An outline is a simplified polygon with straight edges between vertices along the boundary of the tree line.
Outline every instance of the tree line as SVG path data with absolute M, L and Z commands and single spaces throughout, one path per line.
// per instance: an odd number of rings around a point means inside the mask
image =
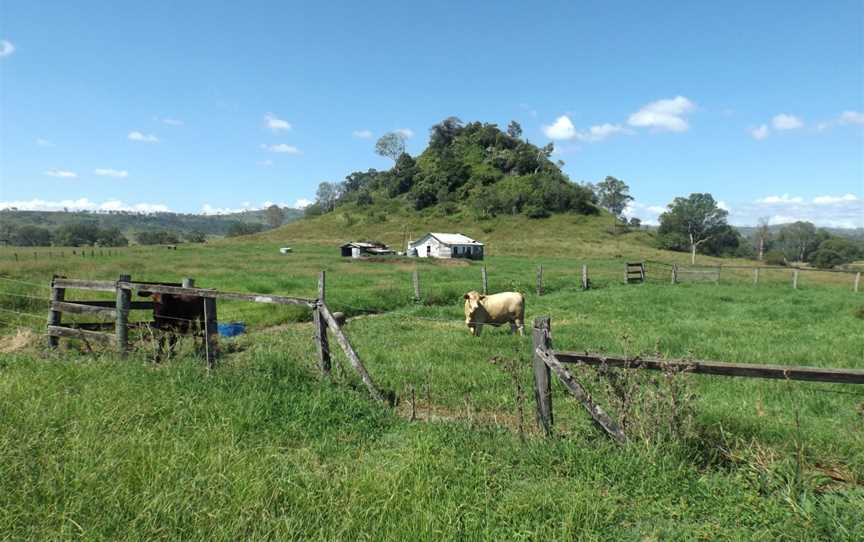
M 156 224 L 137 231 L 125 232 L 119 227 L 105 224 L 99 221 L 85 218 L 86 215 L 75 213 L 64 213 L 66 221 L 58 226 L 30 224 L 15 220 L 19 213 L 27 213 L 28 218 L 50 224 L 50 219 L 40 212 L 1 211 L 0 216 L 0 244 L 15 246 L 91 246 L 114 247 L 127 246 L 133 241 L 140 245 L 147 245 L 189 243 L 204 243 L 210 233 L 202 229 L 159 228 Z M 222 233 L 228 237 L 234 237 L 258 233 L 268 228 L 280 227 L 286 219 L 286 210 L 273 204 L 262 212 L 266 223 L 219 219 L 218 223 Z M 134 213 L 124 213 L 123 216 L 139 217 Z M 164 215 L 172 217 L 187 216 L 165 213 Z M 200 222 L 187 222 L 191 225 Z

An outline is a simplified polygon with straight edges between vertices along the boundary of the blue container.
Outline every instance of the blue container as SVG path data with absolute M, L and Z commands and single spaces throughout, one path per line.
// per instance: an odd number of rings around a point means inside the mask
M 241 322 L 232 322 L 228 323 L 218 323 L 218 329 L 219 335 L 223 337 L 232 337 L 240 335 L 246 332 L 245 323 Z

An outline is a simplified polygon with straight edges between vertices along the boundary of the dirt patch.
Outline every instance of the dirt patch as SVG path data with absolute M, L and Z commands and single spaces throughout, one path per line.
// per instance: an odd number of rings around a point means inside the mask
M 17 328 L 15 335 L 9 335 L 0 337 L 0 353 L 8 354 L 21 351 L 26 349 L 30 346 L 36 344 L 38 337 L 33 331 L 27 328 Z

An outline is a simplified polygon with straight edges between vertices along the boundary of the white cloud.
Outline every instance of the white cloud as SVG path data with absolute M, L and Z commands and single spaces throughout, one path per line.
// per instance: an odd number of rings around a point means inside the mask
M 721 200 L 720 199 L 717 203 L 717 207 L 722 210 L 724 210 L 728 212 L 731 212 L 731 208 L 725 201 Z
M 791 196 L 788 194 L 784 194 L 780 196 L 773 195 L 762 198 L 756 200 L 757 203 L 768 204 L 794 204 L 803 203 L 803 198 L 795 196 L 796 197 Z
M 373 137 L 373 133 L 367 129 L 361 130 L 356 130 L 352 132 L 352 136 L 359 139 L 369 139 Z
M 271 152 L 277 153 L 292 154 L 296 155 L 302 153 L 297 147 L 282 143 L 279 144 L 270 144 L 272 145 L 262 144 L 261 147 L 262 149 L 267 150 Z
M 235 208 L 227 207 L 216 207 L 208 203 L 203 204 L 200 213 L 207 215 L 219 215 L 240 213 L 248 211 L 256 211 L 264 209 L 275 204 L 281 207 L 289 207 L 288 203 L 276 203 L 268 200 L 259 205 L 255 205 L 248 201 L 242 202 L 240 206 Z
M 0 40 L 0 57 L 5 57 L 11 55 L 16 49 L 14 45 L 10 42 L 6 40 Z
M 300 198 L 295 201 L 293 208 L 298 209 L 302 209 L 314 203 L 310 200 L 305 198 Z
M 749 131 L 752 137 L 757 140 L 763 140 L 768 137 L 769 133 L 769 127 L 765 124 L 763 124 L 758 127 L 750 129 Z
M 574 138 L 576 134 L 576 129 L 569 117 L 566 115 L 562 115 L 551 125 L 544 125 L 542 129 L 547 138 L 554 140 L 568 140 Z
M 753 203 L 736 205 L 735 211 L 730 214 L 730 222 L 739 225 L 755 225 L 760 217 L 769 216 L 771 224 L 780 224 L 798 221 L 807 221 L 823 227 L 864 227 L 864 202 L 859 195 L 849 193 L 842 195 L 821 195 L 808 200 L 802 197 L 785 194 L 781 196 L 769 196 L 758 199 Z
M 773 116 L 772 125 L 776 130 L 788 130 L 797 129 L 803 127 L 803 122 L 796 116 L 783 113 Z
M 54 143 L 48 140 L 44 139 L 40 137 L 37 137 L 35 141 L 35 145 L 42 147 L 54 147 L 55 145 Z
M 838 125 L 864 125 L 864 113 L 850 110 L 847 110 L 842 112 L 839 116 L 831 120 L 819 123 L 818 128 L 819 132 Z
M 855 124 L 864 125 L 864 112 L 850 111 L 845 111 L 840 114 L 839 120 L 841 124 Z
M 410 139 L 414 136 L 414 132 L 410 129 L 406 128 L 399 128 L 393 131 L 406 139 Z
M 48 201 L 40 199 L 34 199 L 27 201 L 0 201 L 0 209 L 15 208 L 21 210 L 50 211 L 61 211 L 65 209 L 72 211 L 86 210 L 91 211 L 130 211 L 147 213 L 162 212 L 170 212 L 169 208 L 163 204 L 140 203 L 128 205 L 119 200 L 113 199 L 101 203 L 95 202 L 84 197 L 77 199 L 69 199 L 57 201 Z
M 667 211 L 666 206 L 644 204 L 637 201 L 630 201 L 621 214 L 627 218 L 639 218 L 644 225 L 659 225 L 659 215 Z
M 812 202 L 817 205 L 827 205 L 840 203 L 847 202 L 854 202 L 858 201 L 858 197 L 853 194 L 849 193 L 842 196 L 832 196 L 828 195 L 815 197 Z
M 115 178 L 124 178 L 128 177 L 128 171 L 124 170 L 117 170 L 110 168 L 98 168 L 94 170 L 94 174 L 98 176 L 105 176 Z
M 603 123 L 605 124 L 592 126 L 586 131 L 580 131 L 575 134 L 575 138 L 581 141 L 590 142 L 596 142 L 601 141 L 612 135 L 619 134 L 632 134 L 633 131 L 618 124 Z
M 684 116 L 693 111 L 696 107 L 694 103 L 685 97 L 679 96 L 671 99 L 664 99 L 649 103 L 628 117 L 628 124 L 637 127 L 649 127 L 659 131 L 683 132 L 688 130 L 689 126 Z
M 267 128 L 274 132 L 286 131 L 291 130 L 292 126 L 290 123 L 284 120 L 277 117 L 272 113 L 267 113 L 265 116 L 265 121 Z
M 133 131 L 128 134 L 128 139 L 132 141 L 151 143 L 155 143 L 159 142 L 158 137 L 152 134 L 145 134 L 139 131 Z
M 79 176 L 75 172 L 59 169 L 52 169 L 45 172 L 45 176 L 46 175 L 53 177 L 62 178 L 76 178 Z
M 616 134 L 632 134 L 633 131 L 619 124 L 606 123 L 592 126 L 586 130 L 577 130 L 568 115 L 562 115 L 551 125 L 543 125 L 542 129 L 545 135 L 550 139 L 560 141 L 574 139 L 583 142 L 598 142 Z
M 171 118 L 162 118 L 161 121 L 164 124 L 172 126 L 181 126 L 185 124 L 182 120 Z

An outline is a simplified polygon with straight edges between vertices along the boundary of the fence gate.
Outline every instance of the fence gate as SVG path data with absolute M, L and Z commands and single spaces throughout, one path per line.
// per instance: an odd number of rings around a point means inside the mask
M 634 283 L 645 283 L 645 267 L 643 262 L 629 262 L 625 264 L 625 283 L 629 284 Z

